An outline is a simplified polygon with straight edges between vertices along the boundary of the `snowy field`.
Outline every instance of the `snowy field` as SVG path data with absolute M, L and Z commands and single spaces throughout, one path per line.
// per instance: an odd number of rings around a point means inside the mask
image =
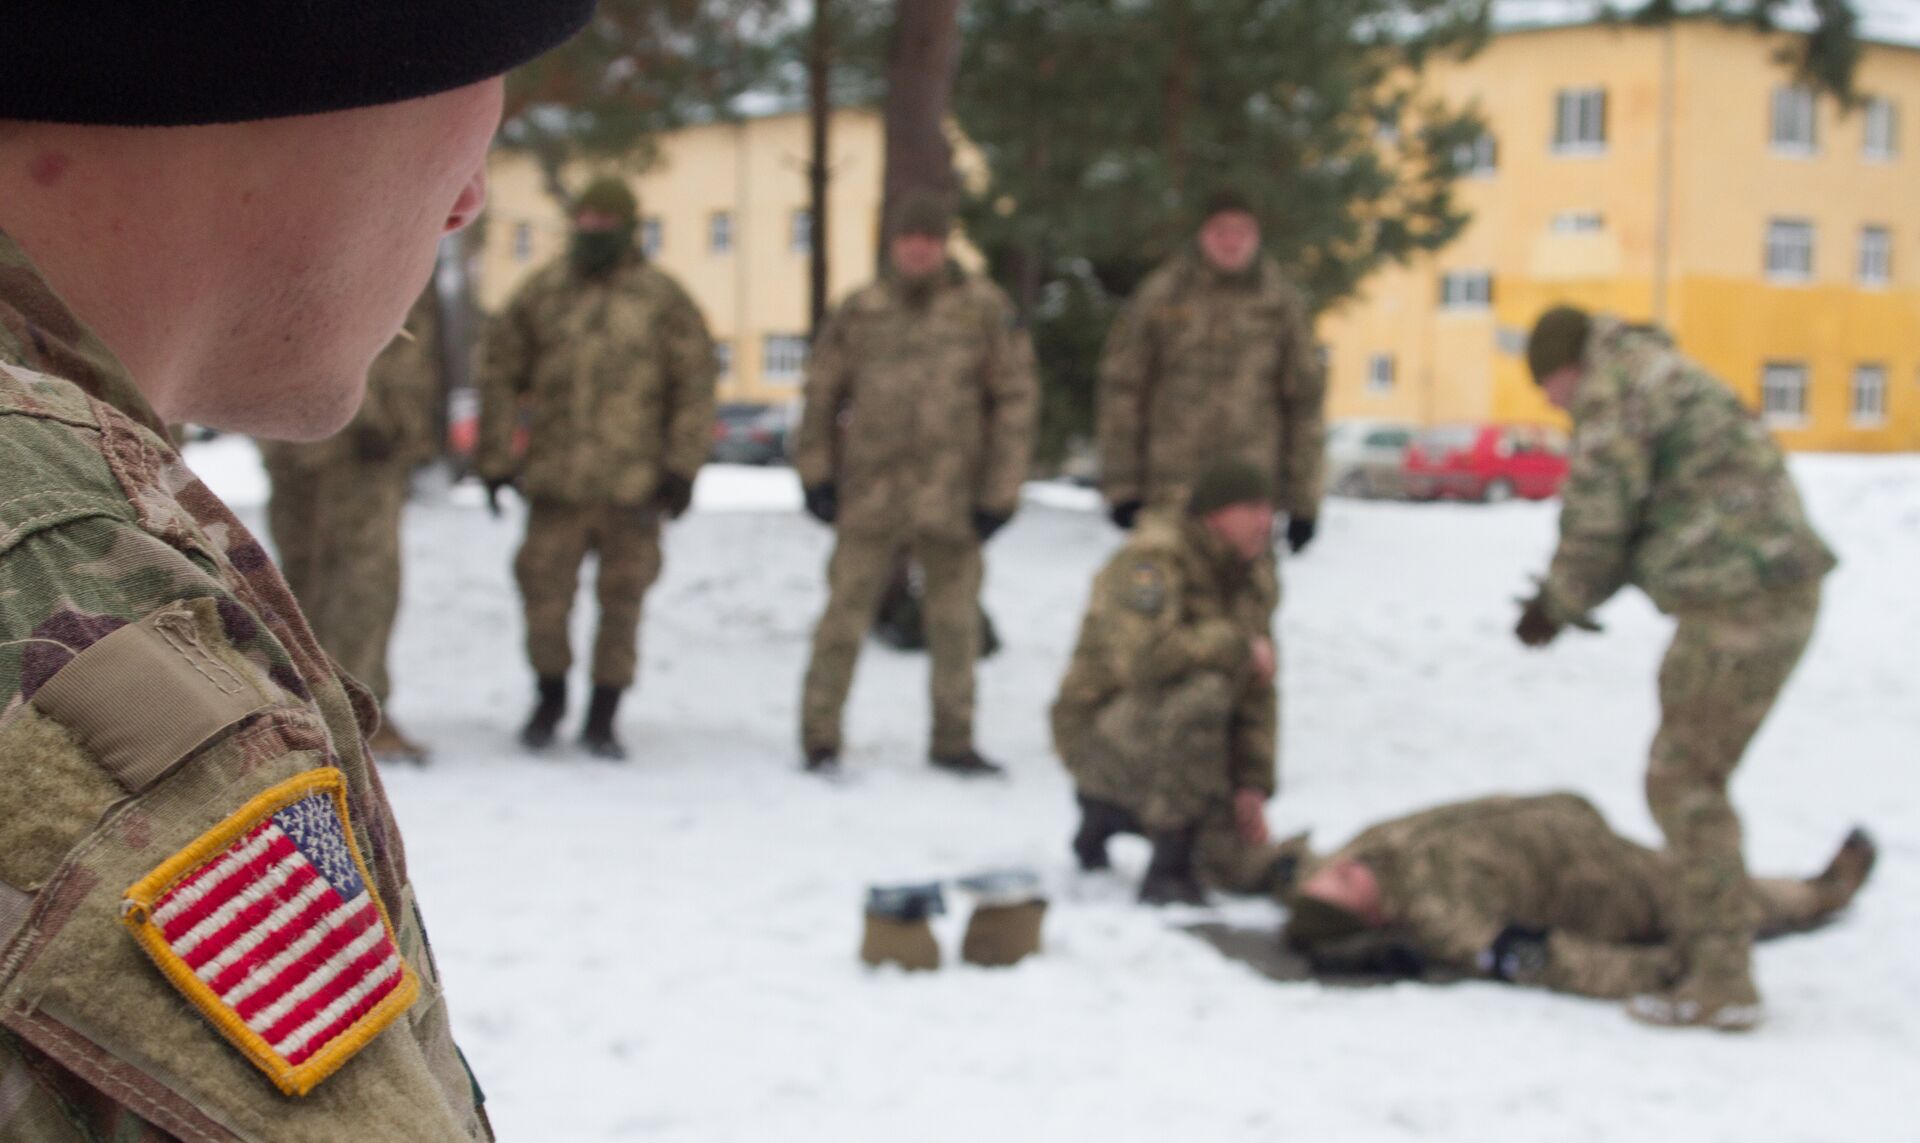
M 831 537 L 801 514 L 789 472 L 713 469 L 701 477 L 697 509 L 668 532 L 666 574 L 647 602 L 643 685 L 622 716 L 632 764 L 521 757 L 511 739 L 531 697 L 508 564 L 522 521 L 491 521 L 470 487 L 424 500 L 407 519 L 407 595 L 395 656 L 397 722 L 437 750 L 430 768 L 387 771 L 460 1036 L 503 1139 L 728 1141 L 1609 1140 L 1920 1140 L 1920 783 L 1913 772 L 1920 735 L 1920 458 L 1811 458 L 1796 464 L 1817 522 L 1842 555 L 1814 647 L 1735 783 L 1755 870 L 1811 873 L 1855 821 L 1875 828 L 1882 867 L 1849 917 L 1827 931 L 1764 946 L 1757 963 L 1772 1021 L 1750 1038 L 1642 1030 L 1612 1005 L 1486 984 L 1348 990 L 1272 983 L 1171 927 L 1179 918 L 1130 903 L 1145 843 L 1116 842 L 1120 873 L 1088 879 L 1072 870 L 1070 789 L 1049 748 L 1044 714 L 1069 652 L 1091 574 L 1118 539 L 1082 492 L 1043 488 L 990 550 L 986 599 L 1008 647 L 980 671 L 980 745 L 1012 770 L 1008 783 L 964 784 L 925 767 L 925 659 L 868 647 L 848 715 L 850 782 L 829 787 L 798 772 L 795 705 Z M 1280 834 L 1312 826 L 1327 846 L 1374 819 L 1489 791 L 1582 790 L 1631 836 L 1656 839 L 1639 783 L 1655 715 L 1653 674 L 1670 625 L 1634 594 L 1604 610 L 1605 638 L 1571 634 L 1546 654 L 1527 654 L 1510 637 L 1515 598 L 1551 549 L 1552 506 L 1415 506 L 1330 500 L 1316 546 L 1286 565 L 1283 788 L 1269 815 Z M 1053 890 L 1045 954 L 1008 971 L 957 965 L 964 901 L 939 926 L 952 964 L 931 976 L 866 971 L 855 958 L 865 886 L 1012 864 L 1038 866 Z M 224 441 L 195 451 L 196 464 L 257 523 L 261 486 L 246 445 Z M 1240 925 L 1277 924 L 1278 908 L 1242 900 L 1217 911 Z

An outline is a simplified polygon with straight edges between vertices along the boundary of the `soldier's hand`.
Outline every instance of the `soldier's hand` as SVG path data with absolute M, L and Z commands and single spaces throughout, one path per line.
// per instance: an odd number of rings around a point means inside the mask
M 833 524 L 837 517 L 839 505 L 836 485 L 829 482 L 808 487 L 804 490 L 805 506 L 808 513 L 821 522 L 827 524 Z
M 691 505 L 693 497 L 693 481 L 676 473 L 665 472 L 659 478 L 655 496 L 655 501 L 661 511 L 670 519 L 679 519 Z
M 1262 790 L 1251 788 L 1237 790 L 1234 799 L 1234 816 L 1236 829 L 1245 844 L 1256 847 L 1268 845 L 1270 834 L 1264 813 L 1267 796 Z
M 1286 529 L 1286 540 L 1290 551 L 1295 554 L 1299 553 L 1313 541 L 1317 530 L 1317 517 L 1289 517 Z
M 514 480 L 510 478 L 493 478 L 484 481 L 487 507 L 491 515 L 497 519 L 505 513 L 499 498 L 501 490 L 514 486 Z
M 1256 637 L 1250 641 L 1249 652 L 1251 664 L 1261 685 L 1271 683 L 1277 673 L 1278 662 L 1276 649 L 1271 639 L 1264 637 Z
M 1548 614 L 1544 597 L 1537 596 L 1525 604 L 1520 618 L 1515 628 L 1515 636 L 1523 645 L 1533 648 L 1543 647 L 1551 643 L 1560 633 L 1561 625 Z
M 1113 504 L 1109 508 L 1109 517 L 1115 525 L 1126 530 L 1132 530 L 1137 522 L 1137 518 L 1143 506 L 1143 502 L 1138 499 L 1130 499 Z
M 1007 513 L 995 512 L 977 508 L 972 514 L 972 524 L 982 543 L 988 541 L 1010 521 L 1011 515 Z

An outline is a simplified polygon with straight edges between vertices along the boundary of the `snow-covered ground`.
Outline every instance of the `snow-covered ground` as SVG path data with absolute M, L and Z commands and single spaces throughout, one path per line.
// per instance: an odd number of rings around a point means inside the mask
M 1091 573 L 1118 540 L 1082 492 L 1045 488 L 991 549 L 986 597 L 1008 647 L 980 671 L 980 745 L 1012 769 L 1008 783 L 963 785 L 924 766 L 925 659 L 868 647 L 849 714 L 851 782 L 829 787 L 797 772 L 796 699 L 830 536 L 801 515 L 790 473 L 716 468 L 702 476 L 697 510 L 668 531 L 666 573 L 648 600 L 643 683 L 622 720 L 636 759 L 626 766 L 520 756 L 511 737 L 531 695 L 508 565 L 521 520 L 491 521 L 470 488 L 416 506 L 407 520 L 407 601 L 396 644 L 396 720 L 437 749 L 430 768 L 387 772 L 460 1034 L 504 1139 L 729 1141 L 1232 1140 L 1912 1140 L 1920 1137 L 1911 1084 L 1920 1073 L 1920 685 L 1920 458 L 1808 458 L 1796 462 L 1814 516 L 1842 555 L 1814 647 L 1735 784 L 1755 869 L 1812 872 L 1854 821 L 1876 828 L 1882 869 L 1848 919 L 1824 932 L 1765 946 L 1757 962 L 1772 1021 L 1750 1038 L 1643 1030 L 1610 1005 L 1485 984 L 1345 990 L 1270 983 L 1129 901 L 1145 845 L 1117 842 L 1120 876 L 1078 877 L 1067 858 L 1070 790 L 1048 746 L 1044 713 L 1067 657 Z M 1284 782 L 1272 825 L 1335 844 L 1366 821 L 1485 792 L 1574 788 L 1591 795 L 1626 833 L 1654 840 L 1639 781 L 1655 714 L 1653 672 L 1670 626 L 1635 594 L 1604 610 L 1605 637 L 1570 636 L 1546 654 L 1526 654 L 1508 635 L 1518 596 L 1551 547 L 1552 506 L 1414 506 L 1334 500 L 1310 553 L 1286 564 Z M 865 971 L 855 958 L 865 886 L 1009 864 L 1038 866 L 1053 889 L 1045 954 L 1011 970 Z M 201 447 L 195 462 L 257 522 L 259 485 L 244 444 Z M 1276 924 L 1275 907 L 1234 901 L 1220 911 L 1240 924 Z M 967 907 L 959 900 L 939 929 L 952 956 Z

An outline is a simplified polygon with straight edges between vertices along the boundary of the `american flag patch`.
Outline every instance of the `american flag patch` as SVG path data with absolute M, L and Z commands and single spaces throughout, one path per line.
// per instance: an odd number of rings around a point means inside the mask
M 122 918 L 168 979 L 288 1095 L 304 1095 L 341 1066 L 405 1010 L 418 994 L 419 984 L 404 959 L 349 829 L 344 777 L 336 768 L 305 773 L 268 790 L 126 891 Z

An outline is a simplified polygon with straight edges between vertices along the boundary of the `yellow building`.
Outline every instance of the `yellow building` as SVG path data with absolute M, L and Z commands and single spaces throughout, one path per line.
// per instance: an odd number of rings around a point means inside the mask
M 1473 59 L 1432 71 L 1425 85 L 1453 103 L 1476 102 L 1489 125 L 1459 194 L 1475 220 L 1462 238 L 1434 257 L 1372 278 L 1359 297 L 1321 323 L 1331 367 L 1331 416 L 1394 417 L 1425 424 L 1466 420 L 1543 421 L 1556 419 L 1528 379 L 1521 351 L 1529 324 L 1546 306 L 1563 301 L 1666 325 L 1686 352 L 1732 384 L 1793 449 L 1858 450 L 1920 449 L 1920 47 L 1869 43 L 1857 73 L 1865 105 L 1844 114 L 1833 98 L 1797 88 L 1777 54 L 1785 41 L 1702 21 L 1661 29 L 1589 25 L 1506 31 Z
M 642 242 L 658 265 L 685 286 L 706 315 L 722 363 L 721 400 L 780 405 L 798 396 L 806 354 L 809 298 L 808 119 L 804 113 L 786 113 L 686 128 L 661 138 L 657 162 L 631 180 L 642 204 Z M 496 311 L 525 277 L 566 250 L 570 229 L 563 210 L 546 191 L 538 166 L 526 155 L 497 151 L 490 163 L 490 199 L 485 240 L 475 271 L 477 296 L 483 310 Z M 884 151 L 881 119 L 875 110 L 841 110 L 831 124 L 828 232 L 831 299 L 837 300 L 874 276 Z M 575 189 L 586 181 L 587 171 L 569 172 L 566 182 Z

